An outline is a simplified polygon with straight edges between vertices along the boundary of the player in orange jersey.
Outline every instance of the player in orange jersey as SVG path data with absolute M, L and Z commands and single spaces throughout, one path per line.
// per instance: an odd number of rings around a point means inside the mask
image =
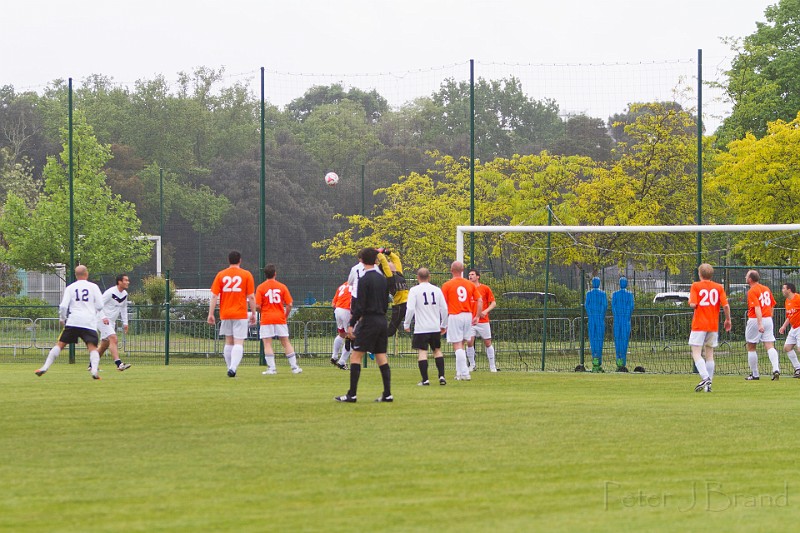
M 775 300 L 769 288 L 760 283 L 760 274 L 755 270 L 749 270 L 746 276 L 746 280 L 750 287 L 747 294 L 748 318 L 745 334 L 748 356 L 748 363 L 752 372 L 746 379 L 750 381 L 760 379 L 758 368 L 758 360 L 756 346 L 760 341 L 764 344 L 772 366 L 772 380 L 779 380 L 780 374 L 778 351 L 774 348 L 773 309 L 776 304 Z
M 787 327 L 791 324 L 791 328 L 784 344 L 784 350 L 792 363 L 794 370 L 793 378 L 800 378 L 800 362 L 794 349 L 800 338 L 800 294 L 797 294 L 796 286 L 792 283 L 786 283 L 782 285 L 782 292 L 785 298 L 785 302 L 786 320 L 780 328 L 779 333 L 783 335 Z
M 470 372 L 475 370 L 475 342 L 477 335 L 482 338 L 486 351 L 490 372 L 497 372 L 495 360 L 495 351 L 492 342 L 491 327 L 490 325 L 489 314 L 496 306 L 496 302 L 492 291 L 489 286 L 480 282 L 481 273 L 476 269 L 470 269 L 468 275 L 469 280 L 475 285 L 481 297 L 484 308 L 482 312 L 478 315 L 475 305 L 473 311 L 478 318 L 477 324 L 472 327 L 472 334 L 467 345 L 466 351 Z
M 469 381 L 471 378 L 464 345 L 472 336 L 472 326 L 477 324 L 478 318 L 483 309 L 482 299 L 477 289 L 473 283 L 463 277 L 464 265 L 458 261 L 451 263 L 451 272 L 452 278 L 442 285 L 442 291 L 448 306 L 448 314 L 447 341 L 452 344 L 455 352 L 456 366 L 456 374 L 455 379 L 461 381 Z M 475 316 L 473 315 L 473 300 L 476 306 Z
M 731 331 L 731 320 L 730 309 L 724 289 L 722 285 L 712 281 L 713 267 L 709 264 L 704 263 L 697 268 L 700 280 L 692 284 L 690 291 L 689 306 L 694 309 L 689 342 L 694 363 L 702 380 L 695 388 L 696 392 L 710 392 L 715 368 L 714 349 L 718 344 L 719 314 L 720 308 L 724 309 L 725 318 L 724 325 L 725 331 Z M 705 351 L 705 360 L 702 356 Z
M 343 370 L 348 370 L 347 363 L 350 352 L 350 345 L 351 339 L 348 338 L 346 332 L 351 315 L 350 306 L 351 308 L 352 293 L 350 283 L 346 281 L 337 289 L 332 302 L 337 328 L 337 335 L 334 341 L 332 355 L 330 360 L 331 364 Z
M 215 324 L 215 311 L 218 301 L 220 310 L 220 323 L 219 334 L 225 336 L 225 344 L 223 354 L 226 364 L 228 377 L 235 377 L 237 369 L 243 357 L 243 345 L 248 333 L 248 325 L 255 325 L 256 311 L 254 292 L 255 286 L 253 277 L 250 272 L 241 268 L 241 253 L 237 251 L 230 251 L 229 256 L 229 267 L 220 271 L 216 276 L 211 287 L 212 296 L 210 300 L 207 322 L 211 325 Z M 252 313 L 248 315 L 248 303 Z
M 255 295 L 256 306 L 261 312 L 259 336 L 263 343 L 265 358 L 268 368 L 261 374 L 268 375 L 276 374 L 275 357 L 272 345 L 272 339 L 277 336 L 283 347 L 284 353 L 290 365 L 292 373 L 298 374 L 303 371 L 297 364 L 296 354 L 290 341 L 287 320 L 292 308 L 293 299 L 286 285 L 276 280 L 276 268 L 274 264 L 268 264 L 264 269 L 264 273 L 267 279 L 257 287 Z

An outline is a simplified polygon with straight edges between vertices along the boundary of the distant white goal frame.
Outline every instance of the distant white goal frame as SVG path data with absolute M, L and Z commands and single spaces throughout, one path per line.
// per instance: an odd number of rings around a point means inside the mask
M 545 226 L 456 226 L 456 260 L 464 263 L 464 234 L 469 233 L 625 233 L 647 232 L 652 233 L 702 233 L 725 232 L 751 232 L 762 231 L 767 232 L 790 231 L 800 231 L 800 224 L 758 224 L 754 225 L 661 225 L 639 226 L 559 226 L 555 225 Z

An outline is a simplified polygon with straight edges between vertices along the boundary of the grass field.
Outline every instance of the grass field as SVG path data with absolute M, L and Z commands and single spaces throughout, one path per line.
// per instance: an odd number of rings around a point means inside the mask
M 395 404 L 375 404 L 381 389 L 379 373 L 373 366 L 362 373 L 358 404 L 337 404 L 332 398 L 347 391 L 348 373 L 314 366 L 295 376 L 281 360 L 276 376 L 262 376 L 258 367 L 243 367 L 236 379 L 226 378 L 223 366 L 143 366 L 119 374 L 106 364 L 101 381 L 91 380 L 83 364 L 69 365 L 60 360 L 44 377 L 36 378 L 33 365 L 0 364 L 0 531 L 633 531 L 778 531 L 800 521 L 800 482 L 796 476 L 798 391 L 800 380 L 745 382 L 741 377 L 719 376 L 711 394 L 693 393 L 696 376 L 671 375 L 475 372 L 470 383 L 450 381 L 447 386 L 416 387 L 418 372 L 401 368 L 393 372 Z

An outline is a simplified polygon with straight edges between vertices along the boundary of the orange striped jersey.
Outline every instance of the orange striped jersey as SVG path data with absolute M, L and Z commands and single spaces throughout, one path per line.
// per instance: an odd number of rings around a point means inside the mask
M 482 299 L 482 304 L 484 311 L 492 302 L 496 301 L 491 290 L 486 284 L 481 284 L 476 286 L 478 292 Z M 473 316 L 477 315 L 477 299 L 472 304 L 472 312 Z M 488 315 L 479 319 L 478 323 L 486 323 L 490 321 Z
M 292 297 L 287 287 L 273 278 L 261 283 L 256 290 L 256 305 L 261 314 L 260 324 L 264 325 L 271 324 L 286 324 L 286 316 L 285 305 L 291 305 L 293 301 Z
M 248 271 L 236 265 L 232 265 L 217 274 L 211 287 L 211 292 L 219 297 L 220 320 L 246 319 L 248 310 L 247 298 L 254 293 L 255 284 L 252 274 Z
M 719 317 L 720 309 L 728 304 L 726 294 L 722 285 L 710 280 L 702 280 L 691 284 L 689 300 L 690 304 L 695 304 L 694 313 L 691 327 L 692 331 L 715 332 L 719 331 Z
M 476 287 L 472 282 L 464 278 L 453 278 L 442 284 L 442 290 L 448 305 L 448 313 L 451 315 L 459 314 L 465 312 L 473 313 L 473 302 L 480 297 Z
M 773 313 L 773 307 L 777 304 L 769 288 L 762 284 L 756 282 L 749 290 L 747 294 L 748 312 L 748 318 L 756 318 L 755 307 L 760 306 L 761 308 L 762 317 L 772 317 Z
M 351 304 L 352 294 L 351 287 L 347 281 L 340 285 L 335 294 L 332 301 L 333 308 L 340 308 L 350 310 Z
M 786 299 L 784 306 L 785 307 L 786 317 L 788 318 L 791 325 L 794 328 L 800 327 L 800 293 L 796 293 L 791 299 Z

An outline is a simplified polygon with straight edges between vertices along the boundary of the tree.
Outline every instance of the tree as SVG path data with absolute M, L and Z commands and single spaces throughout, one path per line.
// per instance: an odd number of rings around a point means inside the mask
M 0 202 L 4 202 L 10 192 L 20 197 L 27 206 L 32 207 L 34 206 L 39 193 L 39 188 L 33 177 L 33 169 L 27 159 L 23 157 L 21 161 L 16 161 L 14 156 L 12 150 L 7 148 L 0 148 Z
M 561 155 L 579 155 L 588 156 L 597 162 L 610 160 L 614 141 L 610 136 L 603 120 L 582 114 L 568 117 L 564 124 L 564 133 L 562 139 L 554 141 L 552 152 Z
M 475 157 L 485 162 L 498 157 L 510 157 L 515 154 L 531 154 L 552 147 L 554 140 L 563 137 L 563 126 L 558 114 L 558 105 L 552 100 L 547 99 L 540 101 L 530 98 L 523 92 L 521 83 L 516 77 L 497 80 L 478 79 L 475 88 Z M 418 99 L 405 111 L 416 115 L 408 124 L 417 126 L 416 135 L 425 145 L 425 149 L 435 149 L 456 157 L 469 156 L 470 114 L 470 84 L 466 81 L 458 82 L 449 78 L 443 82 L 438 91 L 429 98 Z
M 546 153 L 501 158 L 475 165 L 475 223 L 479 225 L 546 225 L 548 221 L 547 205 L 551 206 L 555 224 L 578 225 L 640 225 L 692 223 L 695 216 L 696 137 L 693 130 L 694 116 L 671 105 L 652 103 L 630 106 L 635 120 L 623 127 L 628 143 L 620 144 L 616 160 L 603 164 L 583 156 L 557 156 Z M 425 265 L 435 269 L 446 267 L 455 247 L 454 228 L 469 222 L 469 160 L 434 154 L 435 168 L 425 173 L 411 173 L 400 178 L 398 182 L 375 192 L 380 199 L 369 217 L 359 215 L 347 217 L 347 228 L 313 245 L 325 250 L 321 259 L 330 260 L 354 253 L 363 246 L 389 243 L 402 249 L 409 265 Z M 670 236 L 638 234 L 602 235 L 588 234 L 583 236 L 555 235 L 551 238 L 552 261 L 567 265 L 581 265 L 590 268 L 629 261 L 662 265 L 676 269 L 688 262 L 685 255 L 666 253 L 658 256 L 657 250 L 688 251 L 691 235 Z M 491 265 L 501 257 L 514 272 L 535 272 L 544 260 L 547 249 L 545 234 L 481 234 L 475 238 L 475 264 Z M 635 254 L 643 250 L 654 250 L 649 254 Z
M 752 133 L 757 139 L 767 134 L 767 123 L 777 120 L 792 121 L 800 109 L 800 33 L 800 0 L 781 0 L 776 4 L 769 6 L 765 9 L 766 22 L 758 22 L 756 31 L 740 41 L 729 39 L 732 48 L 737 54 L 726 74 L 727 80 L 721 84 L 733 104 L 730 116 L 726 118 L 717 133 L 719 145 L 724 146 L 731 140 L 744 138 L 747 133 Z
M 435 270 L 445 266 L 447 250 L 454 250 L 453 228 L 468 221 L 463 210 L 465 206 L 463 195 L 452 195 L 454 174 L 447 175 L 446 166 L 455 164 L 452 159 L 445 158 L 437 164 L 446 175 L 435 181 L 430 175 L 414 173 L 399 178 L 398 182 L 375 192 L 383 198 L 370 216 L 354 215 L 347 217 L 336 215 L 335 219 L 345 218 L 349 227 L 328 238 L 314 243 L 314 247 L 325 249 L 320 259 L 333 261 L 345 256 L 354 256 L 357 251 L 366 246 L 377 246 L 390 243 L 403 251 L 404 262 L 409 265 L 425 265 Z
M 333 84 L 329 86 L 316 86 L 309 88 L 302 97 L 295 99 L 286 106 L 286 111 L 294 120 L 301 122 L 308 118 L 315 109 L 323 105 L 338 104 L 345 100 L 360 104 L 364 111 L 366 120 L 371 123 L 377 122 L 389 110 L 388 101 L 375 90 L 367 92 L 357 88 L 353 87 L 346 92 L 341 84 Z
M 673 103 L 654 102 L 646 104 L 631 104 L 627 114 L 633 121 L 627 124 L 615 123 L 614 128 L 622 128 L 625 141 L 618 144 L 616 159 L 611 166 L 595 172 L 591 179 L 576 185 L 574 200 L 567 210 L 575 223 L 594 225 L 661 225 L 690 224 L 696 222 L 696 175 L 697 155 L 696 118 Z M 623 264 L 628 261 L 677 270 L 688 265 L 694 258 L 677 253 L 691 250 L 692 234 L 653 235 L 644 233 L 590 234 L 582 237 L 582 250 L 568 251 L 565 259 L 586 265 L 604 266 L 616 263 Z
M 77 261 L 91 265 L 96 272 L 127 270 L 148 259 L 151 245 L 147 240 L 136 239 L 141 236 L 140 225 L 133 205 L 114 195 L 105 183 L 106 179 L 102 169 L 111 156 L 109 147 L 98 143 L 83 114 L 79 112 L 75 114 L 73 139 L 74 153 L 74 238 Z M 17 267 L 46 272 L 53 272 L 57 263 L 69 264 L 69 178 L 66 166 L 69 157 L 68 146 L 65 141 L 60 160 L 50 157 L 44 171 L 45 187 L 34 208 L 29 208 L 21 197 L 12 192 L 7 197 L 0 223 L 0 228 L 7 247 L 3 253 L 5 261 Z
M 424 265 L 434 269 L 445 269 L 454 258 L 456 226 L 469 224 L 469 161 L 433 153 L 434 168 L 424 173 L 413 172 L 400 178 L 398 182 L 375 192 L 381 198 L 370 216 L 354 215 L 346 218 L 347 228 L 313 245 L 324 250 L 322 260 L 332 260 L 354 254 L 359 248 L 389 243 L 401 249 L 408 265 Z M 510 159 L 499 158 L 485 164 L 475 165 L 475 223 L 479 225 L 501 225 L 546 224 L 547 216 L 545 206 L 549 203 L 562 203 L 572 187 L 594 164 L 587 158 L 571 157 L 563 158 L 543 153 L 539 155 L 515 156 Z M 511 255 L 511 267 L 520 272 L 531 272 L 543 259 L 542 235 L 523 238 L 518 235 L 482 234 L 476 238 L 475 260 L 486 265 L 504 253 L 504 247 L 515 247 Z
M 772 223 L 795 223 L 800 217 L 800 209 L 795 198 L 800 182 L 800 113 L 791 122 L 777 121 L 768 124 L 766 135 L 760 138 L 750 132 L 742 139 L 729 143 L 727 152 L 718 154 L 720 164 L 710 181 L 711 187 L 725 198 L 725 208 L 728 212 L 732 223 L 745 224 Z M 800 238 L 795 234 L 777 238 L 759 233 L 735 234 L 732 249 L 733 255 L 748 264 L 800 264 L 800 255 L 796 252 L 800 247 Z
M 94 132 L 100 143 L 119 143 L 121 139 L 125 138 L 130 127 L 129 120 L 131 116 L 131 103 L 129 91 L 124 87 L 115 85 L 111 77 L 93 74 L 82 81 L 82 85 L 75 90 L 75 106 L 83 111 L 86 115 L 87 122 L 93 126 Z
M 373 127 L 366 122 L 364 108 L 359 104 L 347 99 L 337 104 L 325 104 L 315 108 L 300 126 L 298 136 L 305 150 L 313 157 L 319 168 L 319 175 L 323 175 L 325 170 L 334 170 L 341 175 L 355 175 L 358 167 L 367 161 L 369 154 L 381 146 Z
M 50 142 L 47 138 L 40 106 L 40 97 L 34 93 L 16 93 L 11 86 L 0 87 L 0 148 L 6 148 L 5 157 L 11 164 L 21 164 L 30 166 L 36 181 L 41 178 L 41 171 L 49 151 L 54 151 L 57 145 Z

